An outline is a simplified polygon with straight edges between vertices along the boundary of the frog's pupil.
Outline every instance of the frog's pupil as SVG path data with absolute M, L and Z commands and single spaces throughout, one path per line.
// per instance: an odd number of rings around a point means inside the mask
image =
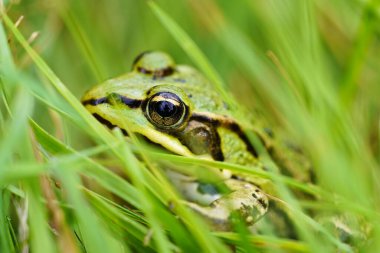
M 171 102 L 165 101 L 160 101 L 156 103 L 156 112 L 162 117 L 169 117 L 175 114 L 176 112 L 176 108 Z
M 174 130 L 181 126 L 187 114 L 186 107 L 182 101 L 176 94 L 169 92 L 159 92 L 150 97 L 143 108 L 145 107 L 145 111 L 147 119 L 157 127 L 160 128 Z

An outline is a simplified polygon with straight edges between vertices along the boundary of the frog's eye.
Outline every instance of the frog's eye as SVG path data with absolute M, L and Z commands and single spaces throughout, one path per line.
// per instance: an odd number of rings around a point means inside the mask
M 145 113 L 149 121 L 157 127 L 163 129 L 169 130 L 172 129 L 176 129 L 182 126 L 187 119 L 188 115 L 188 108 L 183 102 L 176 94 L 169 92 L 160 92 L 151 96 L 148 100 L 146 104 Z

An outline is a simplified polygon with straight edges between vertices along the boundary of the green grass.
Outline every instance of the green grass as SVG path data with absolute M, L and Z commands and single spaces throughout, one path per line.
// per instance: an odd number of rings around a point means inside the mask
M 376 252 L 380 247 L 380 174 L 380 104 L 377 97 L 380 93 L 379 56 L 379 1 L 296 1 L 292 0 L 242 1 L 209 0 L 205 1 L 117 1 L 45 1 L 0 1 L 4 9 L 0 17 L 0 82 L 1 86 L 0 129 L 0 252 L 19 252 L 28 248 L 33 252 L 228 252 L 330 252 L 353 252 L 351 248 L 338 240 L 333 230 L 322 225 L 318 216 L 348 214 L 361 220 L 360 225 L 368 227 L 367 239 L 351 244 L 362 252 Z M 177 62 L 195 66 L 207 77 L 230 105 L 244 126 L 265 124 L 274 129 L 276 135 L 299 144 L 312 163 L 316 179 L 316 184 L 306 184 L 284 175 L 279 175 L 277 167 L 262 147 L 262 161 L 270 170 L 263 171 L 247 167 L 155 152 L 132 136 L 127 143 L 118 131 L 107 131 L 80 105 L 79 98 L 94 84 L 129 71 L 133 58 L 144 50 L 166 50 Z M 202 220 L 185 207 L 156 162 L 164 160 L 198 176 L 210 177 L 215 167 L 266 178 L 272 181 L 296 228 L 297 240 L 279 237 L 275 233 L 249 234 L 237 223 L 236 232 L 210 232 Z M 315 201 L 301 201 L 294 196 L 293 189 L 318 197 Z M 37 30 L 40 34 L 31 42 L 28 38 Z M 25 18 L 15 27 L 20 16 Z

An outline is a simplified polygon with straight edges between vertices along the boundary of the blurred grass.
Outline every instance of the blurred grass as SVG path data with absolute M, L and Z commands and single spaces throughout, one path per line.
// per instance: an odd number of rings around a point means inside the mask
M 377 97 L 380 93 L 379 56 L 379 1 L 296 1 L 292 0 L 244 1 L 201 0 L 185 1 L 96 1 L 24 1 L 1 1 L 8 16 L 1 15 L 0 40 L 0 81 L 2 92 L 0 123 L 0 252 L 18 252 L 30 247 L 32 252 L 197 252 L 227 252 L 233 249 L 244 252 L 335 252 L 337 247 L 345 253 L 351 250 L 337 240 L 331 232 L 306 215 L 305 210 L 310 209 L 315 212 L 326 210 L 331 214 L 349 213 L 372 222 L 369 242 L 359 252 L 376 252 L 380 248 L 379 199 L 380 185 L 379 166 L 380 104 Z M 152 49 L 168 51 L 177 62 L 197 66 L 215 85 L 234 105 L 237 117 L 247 124 L 264 121 L 276 130 L 276 134 L 300 144 L 315 168 L 317 185 L 304 184 L 276 173 L 276 165 L 264 158 L 271 171 L 262 173 L 245 167 L 209 161 L 207 166 L 258 175 L 273 180 L 290 212 L 299 240 L 280 238 L 275 235 L 248 235 L 243 233 L 210 233 L 199 219 L 181 205 L 180 200 L 155 164 L 156 159 L 181 164 L 183 171 L 192 171 L 194 165 L 206 163 L 198 159 L 146 152 L 142 162 L 134 157 L 145 147 L 137 142 L 124 142 L 119 135 L 108 132 L 83 109 L 78 100 L 86 90 L 101 81 L 128 71 L 135 56 L 144 51 Z M 321 197 L 309 205 L 300 201 L 291 194 L 290 187 Z M 107 164 L 121 168 L 128 181 L 108 168 Z M 13 25 L 20 16 L 24 17 L 17 28 Z M 39 35 L 33 40 L 27 40 L 37 30 Z M 43 184 L 45 176 L 50 177 L 50 184 Z M 179 219 L 166 206 L 172 206 Z

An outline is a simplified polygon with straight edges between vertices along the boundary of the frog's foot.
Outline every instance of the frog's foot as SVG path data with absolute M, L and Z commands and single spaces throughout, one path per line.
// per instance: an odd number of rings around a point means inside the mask
M 208 206 L 202 206 L 198 204 L 187 201 L 187 205 L 206 219 L 215 230 L 220 230 L 224 231 L 231 230 L 231 222 L 237 213 L 247 225 L 252 225 L 262 217 L 268 211 L 268 200 L 265 194 L 257 187 L 249 183 L 231 179 L 225 182 L 228 187 L 233 191 L 225 195 L 214 201 Z

